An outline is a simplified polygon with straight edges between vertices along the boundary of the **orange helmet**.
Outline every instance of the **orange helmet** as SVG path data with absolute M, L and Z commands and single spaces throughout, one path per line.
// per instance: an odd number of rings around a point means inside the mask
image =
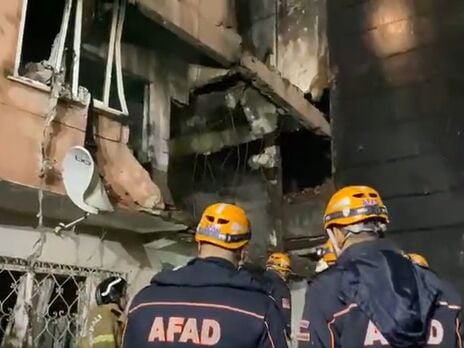
M 329 239 L 324 245 L 323 247 L 324 249 L 323 259 L 329 266 L 334 264 L 336 262 L 337 258 L 336 254 L 331 241 Z
M 318 248 L 317 249 L 317 254 L 320 258 L 320 260 L 323 260 L 328 266 L 333 265 L 336 261 L 337 257 L 331 241 L 330 242 L 330 238 L 324 245 Z
M 287 253 L 281 252 L 273 252 L 269 257 L 267 261 L 266 266 L 268 269 L 272 269 L 282 274 L 288 274 L 291 270 L 291 262 L 289 257 Z
M 414 253 L 410 253 L 406 255 L 412 262 L 420 266 L 425 268 L 429 268 L 429 264 L 425 257 L 419 254 Z
M 248 219 L 244 210 L 235 205 L 223 203 L 216 203 L 206 208 L 197 227 L 195 238 L 196 242 L 204 242 L 219 246 L 231 250 L 240 249 L 248 243 L 251 238 L 250 224 Z
M 388 224 L 388 212 L 378 192 L 373 188 L 366 186 L 349 186 L 341 189 L 334 194 L 328 204 L 324 216 L 324 228 L 326 229 L 334 225 L 348 226 L 354 224 L 373 218 L 379 218 Z

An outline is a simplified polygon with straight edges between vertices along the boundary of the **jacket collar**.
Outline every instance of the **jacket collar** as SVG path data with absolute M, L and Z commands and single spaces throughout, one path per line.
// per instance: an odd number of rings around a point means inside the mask
M 200 257 L 193 259 L 190 263 L 190 264 L 203 262 L 212 263 L 224 268 L 226 268 L 232 270 L 237 270 L 238 268 L 231 262 L 225 259 L 217 257 L 213 257 L 199 258 Z
M 383 239 L 378 239 L 374 240 L 371 240 L 354 244 L 350 246 L 342 252 L 338 258 L 337 263 L 342 263 L 347 262 L 350 260 L 355 259 L 362 255 L 378 250 L 390 250 L 398 252 L 398 250 L 390 241 Z

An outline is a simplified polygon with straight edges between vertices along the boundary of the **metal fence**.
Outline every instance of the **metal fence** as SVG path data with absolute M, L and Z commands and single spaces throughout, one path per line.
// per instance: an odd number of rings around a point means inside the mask
M 94 305 L 94 294 L 96 286 L 102 279 L 115 273 L 97 269 L 42 262 L 35 262 L 16 258 L 0 257 L 0 347 L 23 348 L 28 347 L 53 348 L 76 347 L 90 307 Z

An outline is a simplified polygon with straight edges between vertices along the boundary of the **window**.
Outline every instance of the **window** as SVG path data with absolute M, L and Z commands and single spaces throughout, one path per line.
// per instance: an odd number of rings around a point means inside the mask
M 114 113 L 128 115 L 128 110 L 124 90 L 121 56 L 121 41 L 123 30 L 127 0 L 23 0 L 23 12 L 13 79 L 30 82 L 35 86 L 48 89 L 54 83 L 62 83 L 65 91 L 65 95 L 84 103 L 89 92 L 94 96 L 96 106 Z M 86 81 L 84 77 L 92 75 L 97 84 Z M 95 69 L 93 67 L 103 65 L 103 69 Z M 60 75 L 60 79 L 52 78 Z M 88 64 L 89 61 L 97 64 Z
M 0 321 L 0 347 L 21 346 L 46 348 L 59 347 L 76 347 L 90 307 L 94 305 L 94 293 L 97 284 L 106 277 L 117 274 L 106 271 L 88 268 L 41 262 L 31 262 L 24 259 L 0 257 Z

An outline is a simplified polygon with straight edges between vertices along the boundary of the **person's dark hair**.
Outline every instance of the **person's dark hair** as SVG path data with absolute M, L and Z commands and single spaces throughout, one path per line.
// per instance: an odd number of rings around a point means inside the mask
M 97 287 L 96 292 L 96 301 L 98 305 L 107 304 L 112 303 L 119 304 L 121 298 L 125 296 L 127 288 L 127 284 L 126 280 L 121 277 L 114 276 L 104 279 Z

